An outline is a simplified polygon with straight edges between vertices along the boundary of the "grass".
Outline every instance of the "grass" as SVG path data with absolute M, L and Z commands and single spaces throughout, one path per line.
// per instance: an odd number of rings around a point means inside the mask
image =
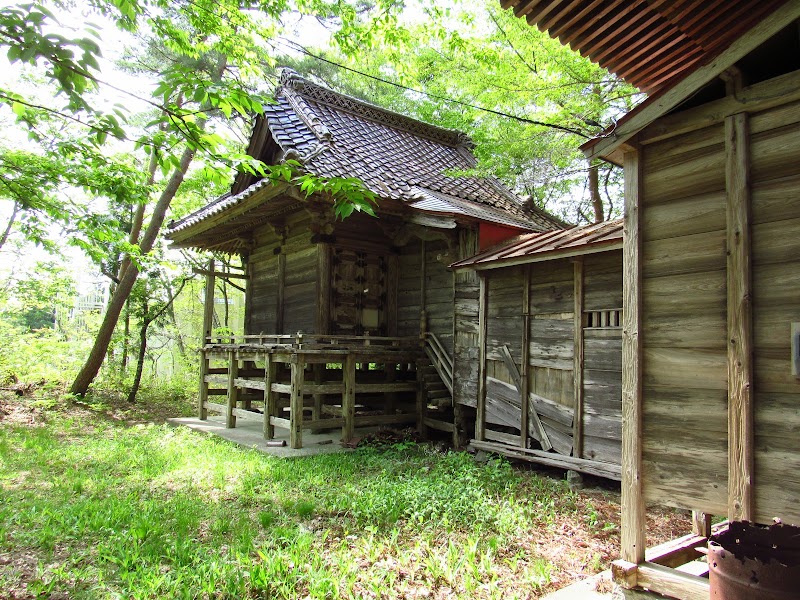
M 274 458 L 184 429 L 143 422 L 147 405 L 130 410 L 101 403 L 85 406 L 29 402 L 15 413 L 33 416 L 0 421 L 0 598 L 533 598 L 576 575 L 577 568 L 591 573 L 607 565 L 615 534 L 597 511 L 606 501 L 571 492 L 563 481 L 515 469 L 501 459 L 479 464 L 467 453 L 439 453 L 423 445 L 403 443 L 386 449 L 364 448 L 353 452 L 292 459 Z M 574 536 L 564 526 L 579 523 L 584 549 L 565 546 Z M 154 414 L 163 413 L 163 402 L 152 406 Z

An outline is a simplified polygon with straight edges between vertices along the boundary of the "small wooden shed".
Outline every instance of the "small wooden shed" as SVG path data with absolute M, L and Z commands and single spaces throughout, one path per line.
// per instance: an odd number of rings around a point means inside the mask
M 496 179 L 448 174 L 476 166 L 471 143 L 463 134 L 417 121 L 338 93 L 284 69 L 274 100 L 256 120 L 247 153 L 269 165 L 294 158 L 307 172 L 322 177 L 358 177 L 378 197 L 377 218 L 357 213 L 342 221 L 335 220 L 330 199 L 314 195 L 308 199 L 293 183 L 274 183 L 241 173 L 229 193 L 169 226 L 173 246 L 240 254 L 247 271 L 238 277 L 246 283 L 245 332 L 236 336 L 213 336 L 210 317 L 204 327 L 199 415 L 204 419 L 208 410 L 225 413 L 230 427 L 239 419 L 263 419 L 265 435 L 271 436 L 275 426 L 290 428 L 292 446 L 302 445 L 302 430 L 342 426 L 347 440 L 358 425 L 414 423 L 459 435 L 458 405 L 452 402 L 464 389 L 453 387 L 454 371 L 470 373 L 477 326 L 477 286 L 471 277 L 455 277 L 448 264 L 473 254 L 485 245 L 526 232 L 561 228 L 561 222 L 535 207 L 526 206 Z M 223 276 L 209 268 L 207 290 L 213 290 L 213 278 Z M 225 396 L 225 402 L 213 402 L 215 396 Z
M 623 346 L 622 561 L 615 564 L 616 579 L 627 586 L 640 586 L 677 598 L 709 598 L 709 581 L 694 560 L 711 532 L 711 515 L 769 525 L 774 519 L 800 525 L 800 195 L 800 1 L 753 0 L 650 2 L 510 1 L 514 11 L 651 94 L 648 99 L 601 137 L 583 146 L 586 155 L 623 164 L 625 175 Z M 693 534 L 666 547 L 645 550 L 646 504 L 652 502 L 693 510 Z
M 473 448 L 620 480 L 621 405 L 622 224 L 620 220 L 569 229 L 525 234 L 452 265 L 456 269 L 472 269 L 480 275 L 479 354 L 478 395 L 463 400 L 476 407 L 477 415 Z

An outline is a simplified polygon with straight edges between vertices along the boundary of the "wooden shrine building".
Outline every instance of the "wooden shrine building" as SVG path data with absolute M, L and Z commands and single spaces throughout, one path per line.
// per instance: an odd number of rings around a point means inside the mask
M 708 567 L 701 553 L 711 531 L 711 516 L 769 524 L 775 519 L 800 526 L 800 130 L 800 0 L 679 0 L 667 2 L 544 0 L 506 0 L 505 4 L 527 20 L 649 93 L 649 98 L 599 138 L 583 146 L 586 155 L 624 165 L 625 182 L 623 333 L 622 560 L 615 564 L 615 578 L 627 587 L 643 587 L 675 598 L 709 599 Z M 694 511 L 693 534 L 664 547 L 645 549 L 646 505 L 652 501 Z M 762 597 L 756 588 L 746 597 Z
M 470 269 L 480 274 L 478 392 L 468 399 L 477 410 L 473 448 L 620 480 L 621 401 L 622 224 L 620 220 L 568 229 L 525 234 L 452 265 L 456 269 Z
M 359 178 L 377 197 L 376 218 L 359 212 L 336 221 L 330 199 L 316 195 L 306 198 L 298 186 L 240 174 L 228 194 L 169 226 L 173 246 L 240 254 L 246 267 L 245 332 L 237 336 L 214 337 L 210 318 L 205 322 L 199 413 L 205 419 L 208 410 L 226 414 L 229 428 L 239 419 L 262 419 L 267 438 L 279 427 L 289 428 L 293 448 L 302 446 L 302 430 L 341 427 L 347 440 L 357 426 L 410 423 L 451 432 L 457 440 L 470 437 L 471 419 L 460 421 L 458 400 L 475 389 L 475 379 L 459 378 L 458 373 L 471 373 L 477 352 L 478 288 L 474 275 L 455 276 L 448 265 L 498 241 L 523 233 L 561 228 L 564 224 L 538 209 L 526 206 L 495 179 L 448 175 L 475 167 L 470 142 L 463 134 L 426 124 L 338 93 L 284 69 L 273 103 L 256 119 L 247 153 L 271 166 L 293 158 L 308 173 L 321 177 Z M 206 288 L 213 293 L 213 268 Z M 214 296 L 208 295 L 205 307 L 210 310 Z

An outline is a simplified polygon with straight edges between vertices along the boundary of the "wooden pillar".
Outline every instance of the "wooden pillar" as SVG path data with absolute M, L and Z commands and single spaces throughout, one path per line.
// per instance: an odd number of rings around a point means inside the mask
M 229 364 L 228 369 L 227 392 L 226 428 L 235 428 L 236 424 L 236 418 L 234 411 L 238 404 L 239 390 L 235 382 L 238 375 L 238 358 L 234 350 L 228 351 L 228 360 Z
M 727 316 L 728 368 L 728 519 L 733 520 L 753 520 L 753 478 L 754 460 L 753 371 L 752 288 L 749 155 L 749 129 L 747 113 L 742 113 L 725 118 L 727 214 Z
M 421 253 L 420 276 L 420 335 L 423 336 L 427 331 L 426 291 L 426 245 L 424 240 L 420 240 Z
M 393 392 L 384 393 L 384 414 L 390 415 L 395 413 L 396 407 L 397 393 Z M 395 382 L 397 378 L 397 364 L 393 362 L 388 362 L 384 364 L 384 372 L 385 380 L 389 385 Z
M 621 556 L 623 560 L 636 564 L 643 562 L 645 557 L 645 531 L 646 527 L 642 464 L 643 400 L 641 331 L 642 279 L 640 224 L 641 187 L 642 183 L 641 162 L 638 151 L 632 150 L 624 153 L 625 205 L 624 215 L 623 286 L 622 378 L 622 431 L 621 542 Z
M 322 410 L 324 394 L 318 393 L 314 393 L 313 396 L 312 421 L 317 420 L 322 418 Z M 315 363 L 312 367 L 313 371 L 314 383 L 317 385 L 323 384 L 326 367 L 326 363 Z
M 416 378 L 417 382 L 416 401 L 416 428 L 422 438 L 427 438 L 427 428 L 425 424 L 425 419 L 427 416 L 427 392 L 425 384 L 423 371 L 424 361 L 417 361 L 416 366 Z
M 303 394 L 304 378 L 305 360 L 303 355 L 298 353 L 293 358 L 291 365 L 290 408 L 290 447 L 294 449 L 302 448 L 303 412 Z
M 284 327 L 285 286 L 286 272 L 286 257 L 283 251 L 283 247 L 280 247 L 281 252 L 278 256 L 277 290 L 276 299 L 276 313 L 275 334 L 285 334 Z
M 529 406 L 530 400 L 529 392 L 530 388 L 529 382 L 530 336 L 530 297 L 531 269 L 530 265 L 524 265 L 522 300 L 522 348 L 520 380 L 521 408 L 520 435 L 521 447 L 528 448 L 530 410 Z
M 342 365 L 343 374 L 342 415 L 344 422 L 342 432 L 342 438 L 345 443 L 349 442 L 353 439 L 354 433 L 355 403 L 356 369 L 356 360 L 354 355 L 348 353 Z
M 387 299 L 385 309 L 386 313 L 387 335 L 391 337 L 397 336 L 398 305 L 399 283 L 399 260 L 397 255 L 393 253 L 387 257 Z
M 573 367 L 574 405 L 573 428 L 573 456 L 582 458 L 583 448 L 583 420 L 584 404 L 583 381 L 584 359 L 584 333 L 583 329 L 584 295 L 584 259 L 580 257 L 573 260 L 574 270 L 574 339 L 573 350 L 574 356 Z
M 481 441 L 485 440 L 486 418 L 486 360 L 487 316 L 488 284 L 485 274 L 480 273 L 479 282 L 479 303 L 478 344 L 479 354 L 478 377 L 478 393 L 476 405 L 476 414 L 475 439 Z
M 241 254 L 242 262 L 245 269 L 246 278 L 244 279 L 245 291 L 245 306 L 244 335 L 252 334 L 253 300 L 253 293 L 254 271 L 253 263 L 250 259 L 249 254 Z
M 203 321 L 203 330 L 201 335 L 200 348 L 200 363 L 199 386 L 198 411 L 198 418 L 202 420 L 207 419 L 207 412 L 206 405 L 208 398 L 208 384 L 206 377 L 208 373 L 210 358 L 204 351 L 205 346 L 209 341 L 212 332 L 213 324 L 214 298 L 215 276 L 215 261 L 211 258 L 208 265 L 205 286 Z
M 271 421 L 272 417 L 277 416 L 277 394 L 272 391 L 272 384 L 276 382 L 276 364 L 272 358 L 272 354 L 267 353 L 265 360 L 265 373 L 264 380 L 265 386 L 264 395 L 263 434 L 266 439 L 270 440 L 274 438 L 274 426 Z
M 331 330 L 331 280 L 332 276 L 331 263 L 331 248 L 329 244 L 320 242 L 317 246 L 317 298 L 316 333 L 323 335 L 329 334 Z

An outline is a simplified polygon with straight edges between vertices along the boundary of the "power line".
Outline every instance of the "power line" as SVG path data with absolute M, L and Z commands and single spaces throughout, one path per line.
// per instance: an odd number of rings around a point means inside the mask
M 593 137 L 580 131 L 561 125 L 539 121 L 471 104 L 444 96 L 409 87 L 350 67 L 313 53 L 303 46 L 291 40 L 281 40 L 281 42 L 314 59 L 367 78 L 408 91 L 446 102 L 463 106 L 517 121 L 562 131 L 588 139 Z

